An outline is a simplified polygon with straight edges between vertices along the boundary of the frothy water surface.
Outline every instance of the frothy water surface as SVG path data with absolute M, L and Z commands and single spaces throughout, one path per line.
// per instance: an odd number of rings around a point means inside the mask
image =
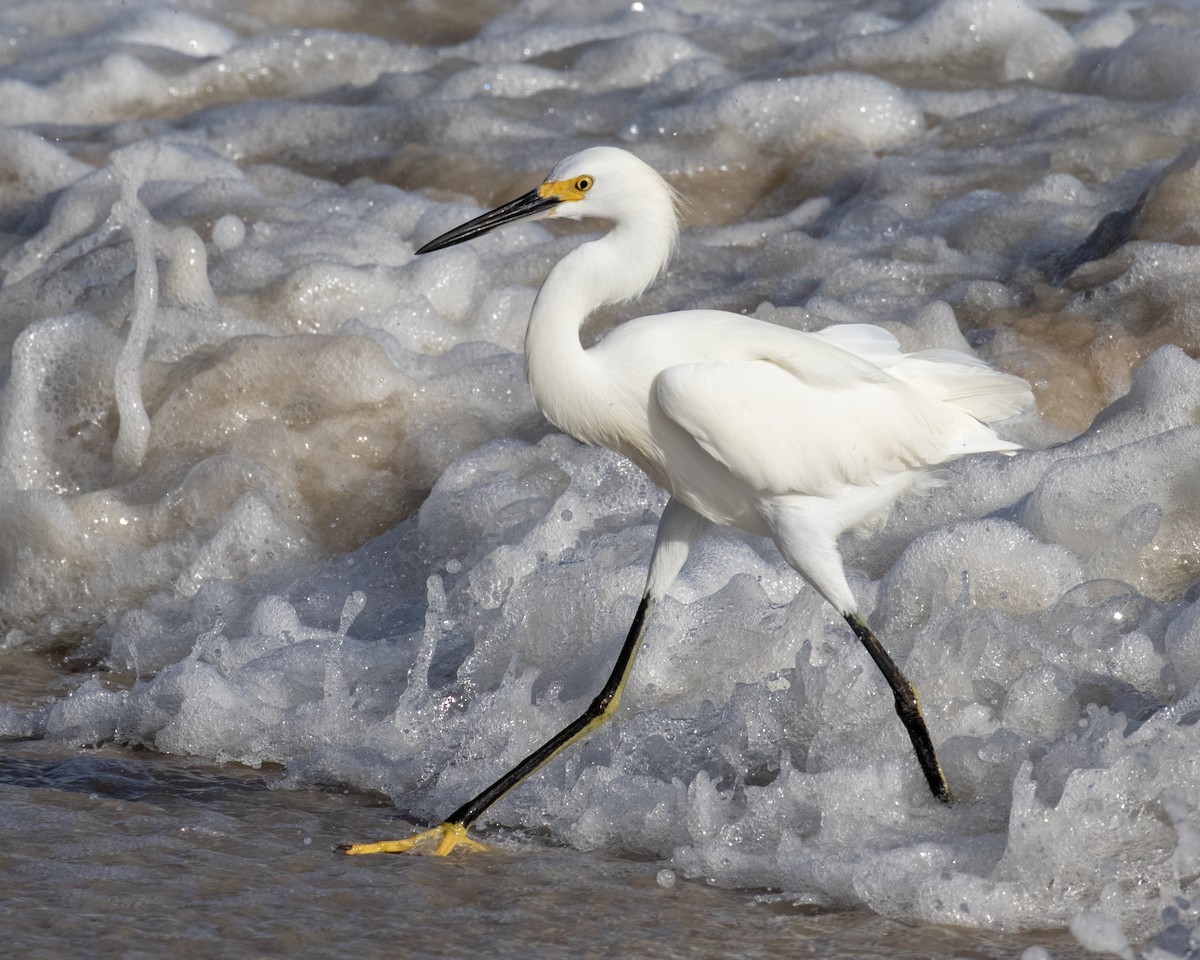
M 1104 952 L 1162 960 L 1200 950 L 1200 512 L 1198 505 L 1200 298 L 1200 16 L 1189 4 L 1020 0 L 775 4 L 685 0 L 548 4 L 194 3 L 8 3 L 0 19 L 0 726 L 9 886 L 30 956 L 92 945 L 154 956 L 156 937 L 245 943 L 261 953 L 377 949 L 382 930 L 434 955 L 477 954 L 483 941 L 571 953 L 576 922 L 678 945 L 678 955 L 795 955 L 824 936 L 828 955 L 899 955 Z M 731 534 L 704 540 L 660 610 L 617 719 L 489 811 L 480 826 L 499 852 L 476 860 L 340 859 L 334 843 L 398 834 L 446 814 L 577 714 L 606 676 L 635 607 L 664 496 L 621 458 L 552 432 L 530 403 L 520 353 L 529 306 L 549 266 L 593 229 L 528 224 L 420 259 L 412 251 L 443 230 L 532 187 L 557 159 L 597 142 L 624 145 L 655 165 L 688 201 L 680 250 L 668 272 L 637 303 L 604 309 L 584 330 L 590 340 L 627 315 L 697 306 L 730 309 L 802 329 L 865 320 L 888 328 L 909 349 L 964 348 L 1033 383 L 1041 413 L 1002 428 L 1029 449 L 1013 459 L 964 459 L 928 497 L 900 505 L 882 530 L 843 542 L 853 588 L 885 643 L 917 684 L 957 805 L 930 800 L 883 682 L 839 619 L 763 541 Z
M 362 795 L 271 789 L 279 773 L 101 750 L 93 753 L 16 749 L 0 763 L 0 820 L 6 837 L 0 893 L 6 906 L 6 935 L 25 957 L 41 960 L 66 956 L 192 957 L 564 957 L 636 956 L 664 960 L 701 956 L 911 958 L 945 955 L 973 958 L 1009 957 L 1035 946 L 1066 958 L 1087 956 L 1065 933 L 1049 931 L 1008 935 L 895 921 L 861 910 L 832 912 L 794 905 L 788 898 L 756 890 L 728 890 L 685 880 L 657 862 L 560 848 L 545 838 L 498 834 L 488 855 L 447 861 L 424 857 L 349 859 L 331 850 L 347 831 L 376 830 L 386 810 Z

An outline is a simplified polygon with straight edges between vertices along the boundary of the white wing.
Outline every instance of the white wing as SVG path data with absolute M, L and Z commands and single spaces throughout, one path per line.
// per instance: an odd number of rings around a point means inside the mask
M 933 349 L 904 354 L 896 338 L 881 328 L 865 324 L 843 324 L 824 328 L 813 336 L 846 350 L 884 370 L 891 376 L 911 386 L 934 399 L 949 403 L 987 423 L 997 422 L 1033 409 L 1034 399 L 1028 384 L 1022 379 L 996 370 L 982 360 L 955 350 Z
M 811 355 L 752 360 L 698 362 L 669 367 L 656 378 L 656 397 L 664 413 L 697 441 L 705 451 L 753 489 L 763 494 L 835 495 L 849 485 L 874 485 L 893 475 L 974 452 L 1012 450 L 1016 448 L 957 407 L 929 397 L 857 357 L 824 344 Z

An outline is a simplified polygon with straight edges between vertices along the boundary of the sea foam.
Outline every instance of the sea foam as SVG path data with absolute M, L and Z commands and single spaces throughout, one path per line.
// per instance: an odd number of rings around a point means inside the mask
M 878 322 L 910 349 L 969 349 L 1034 384 L 1041 415 L 1000 428 L 1028 448 L 1014 457 L 959 460 L 925 498 L 900 503 L 882 529 L 842 541 L 853 590 L 884 641 L 916 683 L 957 804 L 931 801 L 882 679 L 840 619 L 763 541 L 726 531 L 703 540 L 657 612 L 618 716 L 489 811 L 479 826 L 500 845 L 550 842 L 656 861 L 663 889 L 684 878 L 773 892 L 791 903 L 867 907 L 892 918 L 1010 930 L 1068 928 L 1086 949 L 1160 958 L 1188 956 L 1200 931 L 1196 497 L 1197 368 L 1194 41 L 1200 22 L 1185 8 L 943 0 L 908 9 L 617 3 L 475 12 L 469 29 L 438 20 L 427 42 L 361 32 L 277 9 L 181 11 L 147 0 L 128 12 L 71 3 L 0 11 L 0 37 L 20 37 L 0 67 L 0 343 L 0 646 L 10 655 L 41 652 L 72 669 L 53 690 L 0 709 L 0 733 L 82 747 L 103 742 L 285 771 L 283 785 L 378 791 L 409 819 L 437 821 L 581 712 L 607 674 L 635 610 L 665 496 L 623 459 L 556 434 L 534 410 L 522 374 L 523 327 L 545 271 L 581 239 L 577 232 L 529 224 L 424 258 L 413 251 L 441 231 L 531 188 L 560 157 L 597 142 L 621 143 L 653 162 L 688 201 L 677 259 L 639 303 L 607 309 L 583 331 L 589 342 L 627 315 L 699 306 L 734 310 L 805 330 L 846 322 Z

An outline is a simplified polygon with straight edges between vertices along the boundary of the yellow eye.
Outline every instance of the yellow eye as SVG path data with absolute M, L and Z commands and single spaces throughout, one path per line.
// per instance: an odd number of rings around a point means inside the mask
M 554 181 L 545 181 L 538 189 L 539 196 L 552 198 L 561 201 L 579 201 L 594 186 L 595 178 L 590 175 L 579 175 L 574 178 Z M 1 5 L 4 0 L 0 0 Z

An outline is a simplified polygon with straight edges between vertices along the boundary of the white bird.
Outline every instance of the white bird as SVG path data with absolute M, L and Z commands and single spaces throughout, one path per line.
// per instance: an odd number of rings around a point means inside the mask
M 878 521 L 898 498 L 937 481 L 933 467 L 964 455 L 1019 450 L 987 426 L 1033 407 L 1029 384 L 961 353 L 942 349 L 905 355 L 889 332 L 857 323 L 807 333 L 727 312 L 701 309 L 648 316 L 625 322 L 585 351 L 579 329 L 596 307 L 636 296 L 665 268 L 679 231 L 673 190 L 651 167 L 622 149 L 595 146 L 565 159 L 534 190 L 429 242 L 416 253 L 434 252 L 514 221 L 547 217 L 604 219 L 613 225 L 607 233 L 572 250 L 551 269 L 533 305 L 525 342 L 526 370 L 535 403 L 551 423 L 583 442 L 608 447 L 628 457 L 671 494 L 659 526 L 642 600 L 610 678 L 583 715 L 439 825 L 410 839 L 346 846 L 347 853 L 397 852 L 427 846 L 444 855 L 459 844 L 477 847 L 466 831 L 482 812 L 568 746 L 608 720 L 616 710 L 653 608 L 672 583 L 697 539 L 715 522 L 771 538 L 789 563 L 843 616 L 885 676 L 931 791 L 941 801 L 952 799 L 921 712 L 917 694 L 859 614 L 836 543 L 842 532 Z

